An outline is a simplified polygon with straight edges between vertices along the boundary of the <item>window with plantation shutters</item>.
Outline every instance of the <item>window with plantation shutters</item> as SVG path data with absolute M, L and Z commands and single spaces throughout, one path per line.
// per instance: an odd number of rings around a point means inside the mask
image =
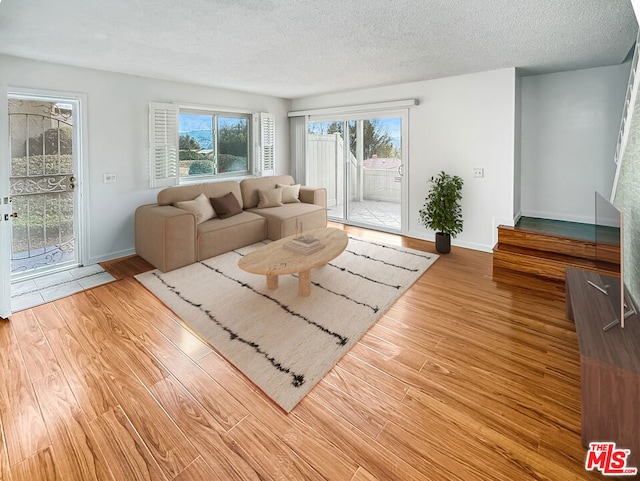
M 275 115 L 267 113 L 254 114 L 241 110 L 223 109 L 152 102 L 149 106 L 149 153 L 150 187 L 154 188 L 176 185 L 184 182 L 205 181 L 221 178 L 234 178 L 251 175 L 273 175 L 275 171 Z
M 257 125 L 256 130 L 258 134 L 257 143 L 257 163 L 256 174 L 262 176 L 275 175 L 275 115 L 268 113 L 260 113 L 255 115 Z
M 159 103 L 150 103 L 149 110 L 150 119 L 149 124 L 149 144 L 150 188 L 170 186 L 178 184 L 179 176 L 178 147 L 178 121 L 179 109 L 178 105 Z

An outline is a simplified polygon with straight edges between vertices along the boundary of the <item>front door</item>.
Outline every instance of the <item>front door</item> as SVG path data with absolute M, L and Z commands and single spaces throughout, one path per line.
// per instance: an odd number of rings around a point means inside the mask
M 30 96 L 8 95 L 9 120 L 10 182 L 10 193 L 12 206 L 10 270 L 12 280 L 34 277 L 57 270 L 74 267 L 79 264 L 77 241 L 76 203 L 78 196 L 76 191 L 78 158 L 79 157 L 77 124 L 79 101 L 72 99 L 61 99 Z

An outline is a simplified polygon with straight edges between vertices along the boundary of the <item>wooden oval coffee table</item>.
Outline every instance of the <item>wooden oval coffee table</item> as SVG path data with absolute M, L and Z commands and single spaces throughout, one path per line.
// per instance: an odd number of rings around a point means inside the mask
M 276 289 L 278 285 L 278 276 L 282 275 L 298 273 L 298 295 L 302 297 L 309 296 L 311 287 L 310 276 L 311 269 L 324 265 L 344 251 L 348 242 L 348 236 L 344 231 L 334 228 L 321 228 L 303 233 L 307 235 L 314 235 L 324 247 L 310 254 L 301 254 L 288 249 L 284 246 L 296 237 L 295 235 L 284 238 L 252 251 L 239 260 L 238 267 L 244 271 L 256 274 L 266 275 L 268 289 Z

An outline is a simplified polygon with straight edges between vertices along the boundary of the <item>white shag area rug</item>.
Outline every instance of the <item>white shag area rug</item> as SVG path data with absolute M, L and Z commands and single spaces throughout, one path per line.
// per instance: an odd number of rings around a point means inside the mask
M 309 297 L 297 297 L 297 275 L 280 276 L 277 290 L 267 290 L 265 277 L 245 272 L 237 267 L 238 259 L 264 244 L 259 243 L 166 273 L 156 270 L 135 276 L 141 283 L 168 306 L 281 407 L 288 413 L 389 308 L 437 259 L 438 255 L 350 236 L 346 250 L 327 265 L 311 270 L 311 293 Z

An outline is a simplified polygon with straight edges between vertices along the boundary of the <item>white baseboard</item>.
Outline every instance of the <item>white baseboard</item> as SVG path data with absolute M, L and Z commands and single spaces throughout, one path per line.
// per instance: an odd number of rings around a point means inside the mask
M 120 251 L 107 254 L 99 256 L 90 257 L 88 263 L 89 265 L 116 259 L 129 256 L 135 254 L 135 249 L 131 248 L 132 249 L 127 249 Z
M 451 243 L 452 247 L 458 247 L 467 248 L 473 250 L 491 253 L 493 249 L 492 250 L 492 246 L 471 242 L 461 241 L 457 239 L 452 239 Z M 404 236 L 414 238 L 431 242 L 435 244 L 435 239 L 434 235 L 430 235 L 428 234 L 424 235 L 410 232 L 411 233 L 403 233 Z
M 493 251 L 493 247 L 488 245 L 470 242 L 460 241 L 452 239 L 452 246 L 455 246 L 483 252 L 492 253 Z

